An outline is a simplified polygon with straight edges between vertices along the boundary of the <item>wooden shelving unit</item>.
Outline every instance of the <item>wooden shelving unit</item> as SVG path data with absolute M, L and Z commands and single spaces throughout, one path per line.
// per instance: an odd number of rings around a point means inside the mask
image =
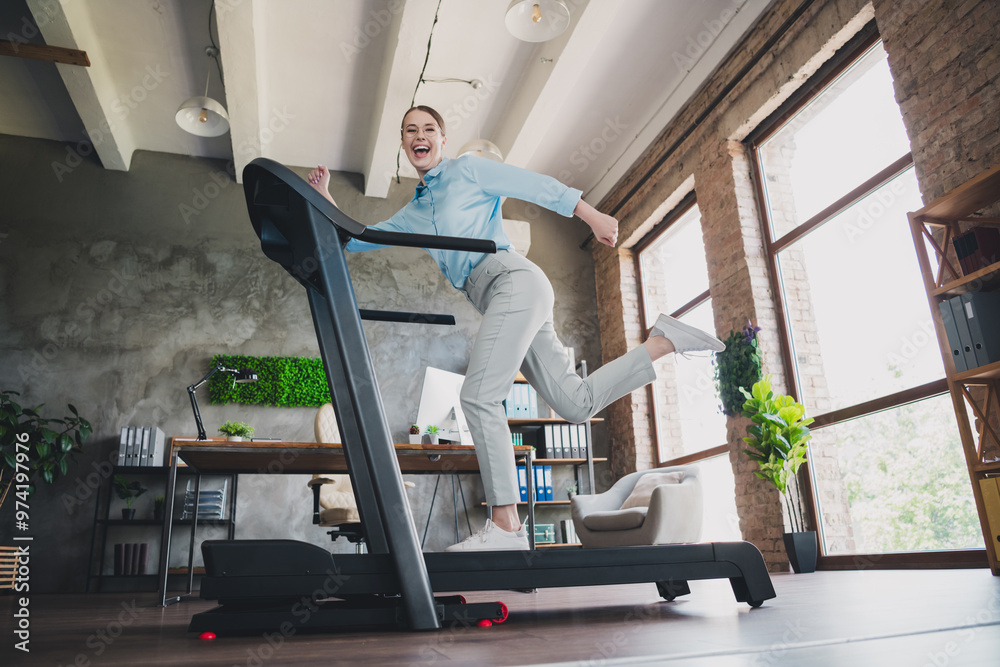
M 994 575 L 1000 575 L 1000 507 L 990 505 L 983 492 L 1000 479 L 1000 361 L 958 372 L 940 313 L 938 303 L 967 292 L 1000 290 L 1000 261 L 965 276 L 956 268 L 958 264 L 952 251 L 952 240 L 970 226 L 1000 226 L 1000 219 L 971 216 L 1000 200 L 1000 164 L 909 215 L 911 229 L 945 365 L 946 373 L 991 569 Z M 928 247 L 932 250 L 937 261 L 937 269 L 932 265 Z M 1000 330 L 992 335 L 1000 336 Z

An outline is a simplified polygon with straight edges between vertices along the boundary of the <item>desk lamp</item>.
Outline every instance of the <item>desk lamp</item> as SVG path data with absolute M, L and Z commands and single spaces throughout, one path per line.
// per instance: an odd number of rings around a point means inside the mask
M 234 388 L 236 383 L 250 383 L 258 381 L 257 373 L 248 369 L 232 369 L 226 368 L 219 362 L 215 367 L 210 370 L 201 380 L 187 388 L 191 402 L 195 418 L 198 431 L 198 440 L 206 440 L 207 438 L 200 412 L 196 398 L 196 391 L 202 386 L 216 373 L 221 371 L 229 374 L 233 376 Z

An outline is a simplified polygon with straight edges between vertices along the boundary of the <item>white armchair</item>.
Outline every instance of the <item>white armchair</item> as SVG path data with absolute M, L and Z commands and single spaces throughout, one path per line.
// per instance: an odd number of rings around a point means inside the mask
M 572 516 L 577 534 L 584 547 L 611 547 L 687 543 L 697 542 L 700 538 L 703 519 L 703 505 L 702 490 L 696 466 L 677 466 L 636 472 L 625 476 L 604 493 L 592 495 L 577 495 L 572 500 Z

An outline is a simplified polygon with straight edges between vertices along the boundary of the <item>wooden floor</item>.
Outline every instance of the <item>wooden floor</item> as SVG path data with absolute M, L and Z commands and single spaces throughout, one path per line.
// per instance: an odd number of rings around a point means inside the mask
M 191 614 L 214 606 L 195 598 L 163 609 L 154 605 L 154 594 L 33 595 L 30 599 L 30 655 L 15 650 L 11 631 L 16 597 L 0 597 L 4 617 L 0 665 L 196 665 L 200 666 L 325 665 L 363 665 L 367 667 L 410 665 L 669 665 L 673 667 L 712 667 L 782 665 L 809 666 L 869 665 L 935 667 L 1000 664 L 1000 578 L 983 569 L 966 570 L 826 572 L 772 577 L 778 596 L 755 611 L 735 601 L 727 581 L 691 582 L 692 594 L 669 603 L 659 599 L 653 584 L 587 588 L 545 589 L 532 593 L 505 591 L 469 594 L 469 601 L 503 600 L 511 610 L 508 622 L 488 628 L 461 626 L 428 633 L 373 631 L 317 635 L 229 637 L 203 641 L 185 630 Z

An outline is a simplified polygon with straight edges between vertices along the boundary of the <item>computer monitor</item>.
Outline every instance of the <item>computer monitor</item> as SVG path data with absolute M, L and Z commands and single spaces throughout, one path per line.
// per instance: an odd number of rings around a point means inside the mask
M 416 422 L 423 428 L 435 424 L 439 429 L 439 438 L 469 446 L 473 445 L 471 435 L 460 404 L 460 392 L 464 379 L 463 375 L 454 373 L 427 366 L 425 373 Z

